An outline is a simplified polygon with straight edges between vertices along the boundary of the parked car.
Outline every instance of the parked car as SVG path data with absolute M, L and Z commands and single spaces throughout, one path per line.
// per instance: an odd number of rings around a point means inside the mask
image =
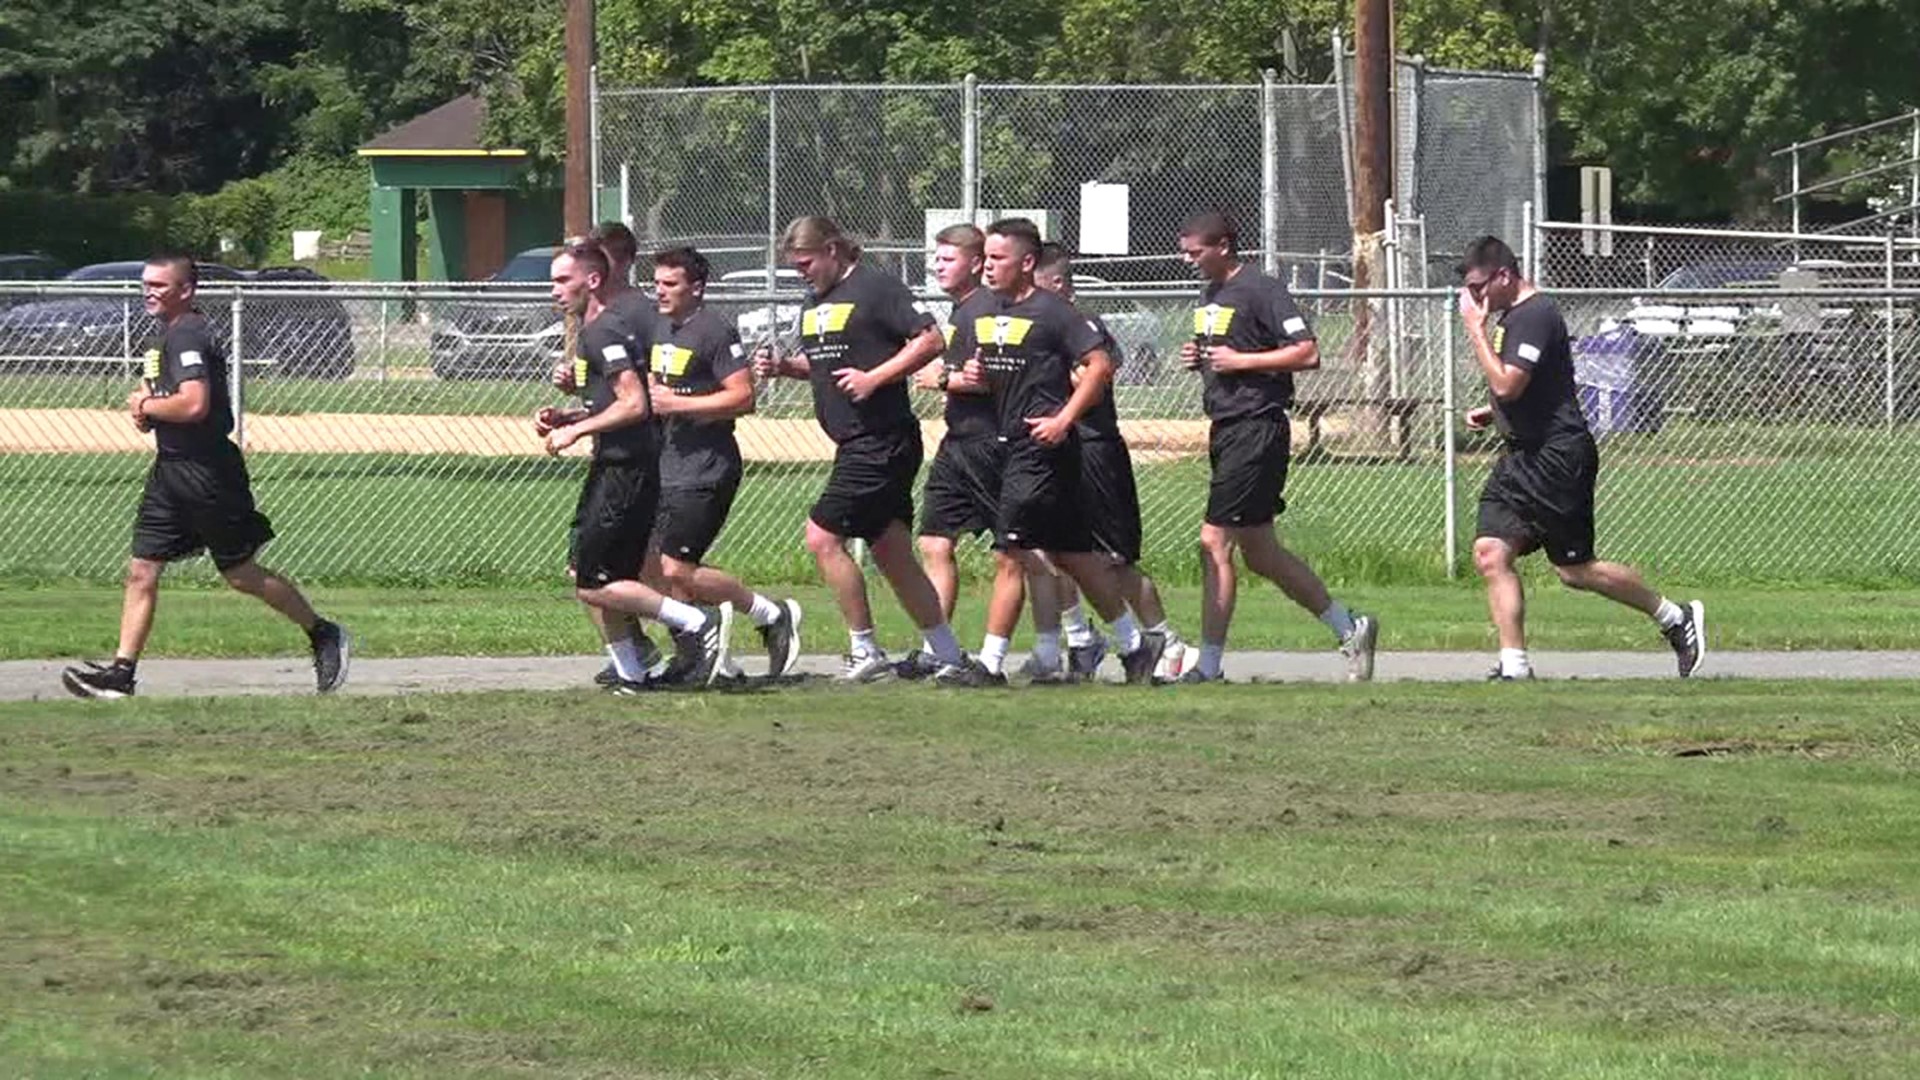
M 1124 287 L 1093 275 L 1075 274 L 1073 278 L 1077 306 L 1087 313 L 1100 315 L 1122 353 L 1113 379 L 1119 385 L 1141 385 L 1154 383 L 1160 374 L 1162 353 L 1170 344 L 1177 351 L 1177 342 L 1186 336 L 1185 323 L 1191 303 L 1184 300 L 1168 311 L 1154 312 L 1138 300 L 1101 297 L 1099 291 Z
M 454 303 L 432 329 L 429 345 L 431 366 L 435 376 L 445 379 L 542 379 L 564 352 L 564 319 L 549 301 L 540 298 L 516 299 L 479 299 Z M 533 285 L 548 282 L 556 247 L 538 247 L 517 253 L 502 269 L 487 279 L 491 283 Z
M 32 294 L 24 292 L 8 292 L 5 287 L 7 282 L 57 280 L 65 274 L 66 268 L 51 257 L 36 253 L 19 254 L 0 254 L 0 311 L 31 300 Z
M 768 341 L 779 341 L 790 347 L 793 329 L 800 316 L 806 285 L 801 275 L 791 268 L 777 268 L 770 283 L 766 268 L 726 272 L 708 287 L 707 299 L 711 303 L 725 304 L 736 311 L 735 322 L 741 341 L 750 349 Z M 730 296 L 766 295 L 770 292 L 780 298 L 769 308 L 765 303 L 745 308 L 727 302 Z
M 51 373 L 96 372 L 134 363 L 160 334 L 158 323 L 145 312 L 136 287 L 122 294 L 55 297 L 18 304 L 0 313 L 0 364 Z M 340 378 L 352 372 L 353 360 L 350 323 L 339 301 L 274 297 L 264 292 L 253 296 L 243 307 L 242 357 L 249 365 L 278 376 Z M 138 283 L 144 264 L 138 260 L 86 265 L 61 279 L 75 284 Z M 202 288 L 249 281 L 256 277 L 222 264 L 200 263 L 198 269 Z M 216 336 L 231 340 L 231 307 L 223 301 L 202 305 Z M 259 280 L 325 281 L 320 276 L 305 270 L 262 271 Z

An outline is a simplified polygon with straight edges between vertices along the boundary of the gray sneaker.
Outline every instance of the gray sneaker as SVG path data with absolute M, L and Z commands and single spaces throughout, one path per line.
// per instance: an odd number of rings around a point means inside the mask
M 839 678 L 841 682 L 856 683 L 870 683 L 893 676 L 895 672 L 884 651 L 876 649 L 871 652 L 846 654 L 843 658 L 843 665 Z
M 774 622 L 758 629 L 767 651 L 769 659 L 768 677 L 782 677 L 792 673 L 800 657 L 799 629 L 802 619 L 802 609 L 795 599 L 780 601 L 781 614 Z
M 1151 631 L 1141 633 L 1141 643 L 1136 649 L 1121 656 L 1126 682 L 1131 685 L 1152 685 L 1155 681 L 1154 672 L 1164 653 L 1165 639 L 1163 634 Z
M 318 692 L 324 694 L 334 692 L 347 681 L 351 649 L 351 639 L 345 630 L 336 623 L 322 619 L 315 624 L 309 635 Z
M 932 677 L 932 683 L 938 686 L 956 688 L 974 688 L 1005 687 L 1009 683 L 1004 673 L 994 673 L 987 670 L 979 661 L 969 658 L 958 664 L 943 664 Z
M 699 630 L 675 632 L 674 639 L 679 659 L 688 665 L 683 684 L 699 687 L 709 686 L 728 670 L 731 628 L 734 613 L 731 603 L 723 603 L 716 607 L 701 607 L 707 619 Z
M 1707 655 L 1707 637 L 1703 603 L 1697 599 L 1687 603 L 1683 609 L 1683 621 L 1662 632 L 1675 653 L 1679 677 L 1686 678 L 1695 673 Z
M 1368 615 L 1356 615 L 1354 619 L 1354 630 L 1338 647 L 1347 662 L 1347 682 L 1366 682 L 1372 680 L 1375 664 L 1375 655 L 1380 625 L 1375 617 Z
M 1036 656 L 1030 653 L 1019 669 L 1019 673 L 1032 683 L 1043 685 L 1054 685 L 1069 682 L 1069 676 L 1059 663 L 1049 666 L 1043 665 Z
M 1226 681 L 1223 672 L 1210 676 L 1205 674 L 1198 666 L 1185 670 L 1176 681 L 1181 685 L 1197 685 L 1211 683 L 1222 683 Z

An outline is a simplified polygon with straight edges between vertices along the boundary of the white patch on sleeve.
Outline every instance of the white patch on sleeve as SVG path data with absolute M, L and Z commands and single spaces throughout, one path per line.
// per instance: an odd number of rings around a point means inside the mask
M 1304 333 L 1307 328 L 1306 323 L 1303 317 L 1295 316 L 1284 321 L 1283 330 L 1289 334 L 1297 334 Z
M 733 359 L 741 359 L 744 355 L 744 346 L 740 343 L 736 342 L 731 344 L 730 349 L 730 354 Z
M 919 313 L 926 314 L 931 314 L 927 305 L 923 302 L 919 301 L 915 301 L 912 305 L 913 310 Z
M 202 366 L 203 360 L 201 353 L 192 349 L 181 353 L 179 357 L 179 365 L 184 368 Z
M 603 350 L 603 360 L 609 363 L 628 360 L 628 354 L 624 346 L 619 344 L 608 344 Z
M 1519 358 L 1530 363 L 1537 363 L 1540 359 L 1542 354 L 1539 347 L 1530 343 L 1520 343 L 1516 351 Z

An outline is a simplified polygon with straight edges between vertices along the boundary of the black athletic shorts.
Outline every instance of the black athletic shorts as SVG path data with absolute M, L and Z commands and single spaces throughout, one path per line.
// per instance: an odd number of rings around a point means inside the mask
M 1142 541 L 1141 518 L 1137 490 L 1129 450 L 1123 439 L 1088 439 L 1081 443 L 1083 494 L 1094 550 L 1108 554 L 1119 562 L 1131 565 L 1139 561 Z
M 1227 527 L 1257 526 L 1271 523 L 1285 507 L 1284 492 L 1290 458 L 1290 427 L 1285 415 L 1216 421 L 1211 425 L 1209 451 L 1212 472 L 1205 521 L 1211 525 Z
M 1501 539 L 1511 544 L 1518 556 L 1543 548 L 1550 562 L 1560 566 L 1582 565 L 1595 559 L 1594 499 L 1598 468 L 1597 446 L 1589 434 L 1558 438 L 1534 448 L 1509 447 L 1493 467 L 1480 498 L 1476 536 Z
M 726 523 L 740 483 L 740 474 L 736 469 L 721 483 L 712 486 L 667 488 L 662 490 L 655 530 L 656 543 L 662 556 L 696 564 L 702 561 Z
M 1029 439 L 1008 442 L 997 507 L 996 540 L 1001 547 L 1069 553 L 1093 551 L 1092 536 L 1084 504 L 1081 447 L 1077 436 L 1071 435 L 1062 443 L 1049 447 Z
M 571 559 L 577 584 L 582 588 L 597 588 L 613 581 L 639 580 L 656 518 L 660 494 L 657 464 L 652 462 L 612 463 L 593 461 L 575 509 Z
M 919 535 L 952 539 L 994 530 L 996 522 L 998 499 L 1006 445 L 993 435 L 965 437 L 947 436 L 942 440 L 931 465 L 923 494 L 923 507 Z
M 923 453 L 919 427 L 912 424 L 887 432 L 857 435 L 838 445 L 827 485 L 809 513 L 811 521 L 841 538 L 878 539 L 896 520 L 910 527 L 913 519 L 913 490 Z
M 206 457 L 159 457 L 151 467 L 133 527 L 132 553 L 135 558 L 165 562 L 190 557 L 204 548 L 209 552 L 217 568 L 223 571 L 245 564 L 275 535 L 269 520 L 255 507 L 245 463 L 238 448 L 229 446 L 230 453 L 224 449 Z

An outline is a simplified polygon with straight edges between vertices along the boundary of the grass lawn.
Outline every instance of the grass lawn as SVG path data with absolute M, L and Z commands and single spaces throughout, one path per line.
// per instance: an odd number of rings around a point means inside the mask
M 434 589 L 315 586 L 308 591 L 322 611 L 353 629 L 358 653 L 366 656 L 575 654 L 598 651 L 597 640 L 562 582 L 546 586 L 502 586 L 484 589 Z M 1714 649 L 1920 649 L 1920 592 L 1766 590 L 1729 588 L 1705 591 Z M 110 652 L 116 639 L 121 597 L 115 586 L 69 583 L 39 586 L 0 586 L 0 659 L 98 656 Z M 305 648 L 298 634 L 254 601 L 218 588 L 164 587 L 150 656 L 293 656 Z M 1495 645 L 1480 589 L 1468 582 L 1458 586 L 1362 586 L 1338 590 L 1349 603 L 1382 619 L 1387 650 L 1460 650 L 1493 652 Z M 1570 593 L 1555 582 L 1535 581 L 1530 592 L 1530 636 L 1535 649 L 1663 650 L 1665 646 L 1641 616 L 1594 597 Z M 1332 647 L 1325 628 L 1263 582 L 1243 585 L 1230 648 L 1309 650 Z M 803 641 L 808 652 L 836 654 L 847 648 L 844 626 L 828 592 L 816 585 L 769 590 L 799 598 L 806 612 Z M 909 622 L 877 576 L 869 583 L 882 644 L 898 655 L 917 641 Z M 966 585 L 955 624 L 967 649 L 979 646 L 987 584 Z M 1199 589 L 1179 585 L 1163 591 L 1175 625 L 1190 641 L 1198 638 Z M 758 650 L 744 618 L 735 633 L 740 647 Z M 1016 648 L 1031 642 L 1030 628 L 1022 625 Z
M 1920 1067 L 1920 783 L 1920 689 L 1913 684 L 1206 688 L 1180 696 L 1104 688 L 1054 695 L 888 688 L 610 699 L 586 695 L 0 704 L 0 1002 L 0 1059 L 22 1076 L 1060 1077 L 1911 1077 Z

